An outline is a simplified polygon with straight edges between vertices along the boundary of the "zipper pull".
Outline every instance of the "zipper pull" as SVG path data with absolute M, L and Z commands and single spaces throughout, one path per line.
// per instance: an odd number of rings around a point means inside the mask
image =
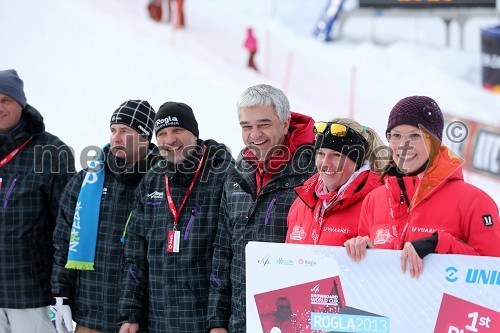
M 2 188 L 2 181 L 3 181 L 1 177 L 0 178 L 0 192 Z
M 401 193 L 400 198 L 400 205 L 403 205 L 404 203 L 404 198 L 403 193 Z

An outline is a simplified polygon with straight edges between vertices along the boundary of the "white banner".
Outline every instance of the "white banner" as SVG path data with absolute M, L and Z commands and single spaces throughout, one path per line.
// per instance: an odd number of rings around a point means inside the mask
M 354 263 L 346 256 L 344 247 L 267 243 L 250 242 L 246 248 L 246 278 L 247 332 L 284 333 L 313 332 L 428 333 L 500 333 L 500 258 L 456 255 L 428 255 L 424 261 L 424 272 L 418 279 L 410 278 L 409 273 L 403 274 L 400 267 L 400 251 L 384 250 L 368 250 L 365 259 L 358 263 Z

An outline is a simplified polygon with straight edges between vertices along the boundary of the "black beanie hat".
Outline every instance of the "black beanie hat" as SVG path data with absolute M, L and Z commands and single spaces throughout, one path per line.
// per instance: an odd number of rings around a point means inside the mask
M 363 165 L 369 145 L 366 139 L 359 133 L 346 125 L 347 130 L 343 136 L 332 135 L 329 130 L 322 134 L 316 134 L 315 149 L 317 150 L 320 148 L 327 148 L 338 152 L 344 155 L 353 161 L 356 165 L 358 170 Z M 327 123 L 330 125 L 333 123 L 329 122 Z
M 199 136 L 198 124 L 195 117 L 192 109 L 187 105 L 183 103 L 175 102 L 167 102 L 160 106 L 157 115 L 156 113 L 154 128 L 157 136 L 158 132 L 164 128 L 175 126 L 183 128 L 191 132 L 198 138 Z
M 110 125 L 115 124 L 123 124 L 132 128 L 149 141 L 151 142 L 153 131 L 155 112 L 154 110 L 148 102 L 143 100 L 128 100 L 120 105 L 116 111 L 111 115 Z
M 441 140 L 444 126 L 444 122 L 443 115 L 439 106 L 432 98 L 425 96 L 411 96 L 402 99 L 394 106 L 389 116 L 386 133 L 389 133 L 391 129 L 399 125 L 411 125 L 417 127 L 421 125 L 435 136 Z
M 0 71 L 0 93 L 9 96 L 15 100 L 21 105 L 23 109 L 26 107 L 27 101 L 24 91 L 23 82 L 20 78 L 15 70 L 10 69 L 6 70 Z

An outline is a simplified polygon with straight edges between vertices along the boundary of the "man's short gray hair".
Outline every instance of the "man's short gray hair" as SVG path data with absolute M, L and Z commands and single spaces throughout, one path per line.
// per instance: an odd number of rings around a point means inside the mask
M 248 88 L 242 93 L 238 100 L 237 105 L 238 114 L 243 108 L 248 108 L 258 106 L 273 106 L 276 114 L 281 122 L 285 121 L 291 116 L 289 102 L 287 97 L 281 90 L 270 85 L 260 84 Z

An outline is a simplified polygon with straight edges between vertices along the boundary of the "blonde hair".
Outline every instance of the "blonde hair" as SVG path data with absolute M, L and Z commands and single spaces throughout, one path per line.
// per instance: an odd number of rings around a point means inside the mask
M 378 173 L 383 173 L 389 166 L 392 160 L 392 156 L 389 147 L 385 145 L 374 129 L 364 126 L 352 119 L 348 118 L 332 118 L 329 122 L 342 124 L 352 129 L 365 138 L 368 143 L 368 147 L 364 157 L 369 163 L 372 170 Z

